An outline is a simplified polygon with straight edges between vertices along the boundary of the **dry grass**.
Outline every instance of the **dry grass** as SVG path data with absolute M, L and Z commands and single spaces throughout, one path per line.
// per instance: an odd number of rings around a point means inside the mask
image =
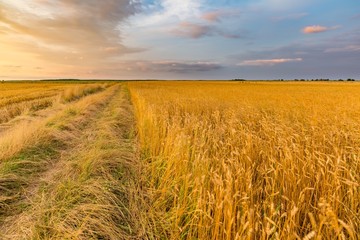
M 140 194 L 141 190 L 138 182 L 140 171 L 134 140 L 133 127 L 134 121 L 131 107 L 126 92 L 117 85 L 112 84 L 100 85 L 83 85 L 79 88 L 74 85 L 65 84 L 57 92 L 59 101 L 46 112 L 45 117 L 35 118 L 29 123 L 21 123 L 13 126 L 0 136 L 0 239 L 115 239 L 146 239 L 145 222 L 141 220 L 144 203 Z M 63 101 L 63 89 L 73 88 L 80 89 L 72 92 L 81 93 L 69 101 Z
M 45 125 L 53 121 L 52 119 L 62 118 L 56 115 L 58 114 L 66 116 L 65 117 L 72 113 L 77 114 L 80 110 L 80 112 L 99 101 L 102 101 L 106 93 L 91 98 L 87 98 L 73 104 L 69 105 L 62 105 L 58 110 L 60 112 L 52 112 L 52 115 L 48 116 L 47 118 L 36 121 L 36 119 L 30 123 L 26 122 L 15 125 L 3 134 L 0 139 L 0 160 L 10 157 L 20 151 L 22 148 L 36 144 L 44 133 L 43 133 L 46 129 Z M 35 105 L 28 104 L 28 112 Z M 61 112 L 64 110 L 65 114 Z M 61 92 L 57 93 L 61 95 Z M 25 105 L 28 102 L 24 102 Z
M 133 120 L 125 95 L 117 90 L 110 99 L 101 102 L 98 96 L 97 101 L 104 104 L 97 107 L 96 115 L 91 116 L 85 115 L 81 118 L 92 120 L 86 128 L 77 129 L 67 125 L 66 131 L 72 134 L 67 141 L 72 147 L 66 149 L 56 164 L 47 172 L 43 174 L 34 195 L 29 201 L 30 206 L 19 214 L 8 218 L 3 231 L 3 239 L 119 239 L 140 238 L 144 233 L 141 226 L 139 204 L 134 201 L 136 194 L 137 179 L 135 151 L 131 132 Z M 59 121 L 65 122 L 56 118 L 52 127 L 57 126 Z M 80 116 L 83 111 L 76 109 Z
M 63 90 L 63 89 L 69 87 L 64 84 L 60 86 L 56 84 L 52 85 L 46 84 L 36 84 L 6 83 L 2 83 L 0 86 L 0 124 L 8 122 L 17 117 L 21 115 L 32 113 L 50 107 L 59 100 L 58 96 Z
M 360 84 L 341 83 L 190 83 L 137 82 L 128 84 L 135 105 L 140 140 L 145 168 L 144 180 L 150 193 L 149 200 L 153 208 L 148 215 L 149 221 L 156 224 L 153 229 L 158 235 L 158 239 L 359 239 L 360 231 Z
M 0 109 L 0 124 L 8 122 L 18 116 L 25 114 L 33 113 L 40 110 L 45 109 L 52 106 L 56 101 L 58 99 L 55 97 L 49 97 L 45 98 L 37 99 L 30 101 L 24 101 L 20 103 L 13 104 L 9 104 L 1 108 Z
M 61 95 L 61 100 L 64 102 L 70 102 L 81 98 L 90 94 L 91 94 L 104 90 L 104 88 L 108 85 L 104 84 L 93 84 L 89 85 L 87 84 L 85 85 L 77 85 L 71 88 L 69 88 L 65 89 L 63 93 Z
M 18 125 L 14 128 L 6 132 L 0 139 L 0 190 L 0 224 L 3 217 L 9 215 L 16 213 L 16 208 L 21 211 L 22 207 L 17 202 L 25 197 L 23 194 L 29 186 L 35 185 L 40 173 L 44 171 L 54 162 L 56 162 L 57 156 L 64 147 L 71 143 L 71 138 L 74 138 L 74 134 L 79 133 L 84 126 L 91 121 L 91 114 L 96 106 L 100 108 L 103 101 L 110 97 L 112 91 L 108 91 L 84 99 L 55 113 L 47 118 L 32 122 L 31 125 L 26 123 Z

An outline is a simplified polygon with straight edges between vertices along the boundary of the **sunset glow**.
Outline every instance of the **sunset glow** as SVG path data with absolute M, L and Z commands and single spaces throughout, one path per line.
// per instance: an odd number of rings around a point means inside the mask
M 310 78 L 359 78 L 360 46 L 360 2 L 351 0 L 338 1 L 332 0 L 297 0 L 293 1 L 273 0 L 236 1 L 190 0 L 66 0 L 62 1 L 58 0 L 0 0 L 0 79 L 32 79 L 65 78 L 98 79 L 219 79 L 245 78 L 249 79 Z

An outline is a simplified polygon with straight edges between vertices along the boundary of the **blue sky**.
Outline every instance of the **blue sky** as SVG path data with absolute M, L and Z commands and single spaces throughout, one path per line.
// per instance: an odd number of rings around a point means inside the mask
M 243 0 L 110 0 L 31 0 L 27 1 L 17 0 L 10 1 L 0 0 L 0 79 L 72 78 L 125 79 L 221 79 L 244 78 L 248 79 L 339 78 L 360 78 L 360 0 L 336 0 Z

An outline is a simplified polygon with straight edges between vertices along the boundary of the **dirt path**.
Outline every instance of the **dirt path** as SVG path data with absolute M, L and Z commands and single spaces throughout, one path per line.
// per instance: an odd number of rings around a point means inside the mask
M 102 108 L 115 94 L 115 89 L 109 89 L 107 94 L 90 96 L 77 103 L 74 103 L 69 109 L 77 110 L 78 112 L 72 112 L 66 109 L 62 111 L 54 110 L 54 117 L 45 118 L 43 122 L 39 119 L 39 125 L 33 132 L 34 135 L 28 134 L 29 139 L 20 138 L 15 140 L 27 142 L 35 138 L 40 138 L 37 141 L 31 142 L 20 149 L 13 155 L 9 154 L 9 157 L 4 156 L 0 163 L 0 197 L 0 224 L 3 218 L 10 214 L 21 212 L 25 205 L 20 201 L 26 197 L 25 193 L 35 185 L 39 176 L 58 160 L 64 150 L 70 147 L 76 139 L 78 134 L 91 122 L 91 118 L 97 113 L 97 110 Z M 15 143 L 21 146 L 21 143 L 13 142 Z M 41 135 L 39 137 L 35 134 Z
M 32 182 L 23 186 L 20 195 L 15 202 L 5 205 L 10 209 L 16 209 L 9 214 L 3 214 L 3 219 L 0 228 L 0 239 L 147 239 L 141 219 L 143 208 L 139 195 L 138 179 L 140 174 L 134 139 L 133 128 L 134 120 L 130 103 L 123 90 L 118 88 L 106 99 L 90 111 L 79 115 L 79 119 L 73 118 L 66 123 L 61 122 L 61 131 L 54 135 L 60 138 L 60 144 L 57 143 L 53 154 L 43 157 L 51 159 L 46 160 L 46 167 L 39 167 L 43 170 L 23 180 Z M 66 144 L 61 144 L 61 139 L 65 139 Z M 43 146 L 37 150 L 44 150 Z M 0 174 L 0 188 L 2 183 Z M 0 197 L 0 210 L 1 208 L 1 195 Z

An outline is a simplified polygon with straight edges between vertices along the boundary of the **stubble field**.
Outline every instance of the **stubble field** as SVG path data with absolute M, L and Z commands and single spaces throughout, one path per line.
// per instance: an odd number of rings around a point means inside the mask
M 358 239 L 360 234 L 360 83 L 187 82 L 70 83 L 0 83 L 0 239 Z

